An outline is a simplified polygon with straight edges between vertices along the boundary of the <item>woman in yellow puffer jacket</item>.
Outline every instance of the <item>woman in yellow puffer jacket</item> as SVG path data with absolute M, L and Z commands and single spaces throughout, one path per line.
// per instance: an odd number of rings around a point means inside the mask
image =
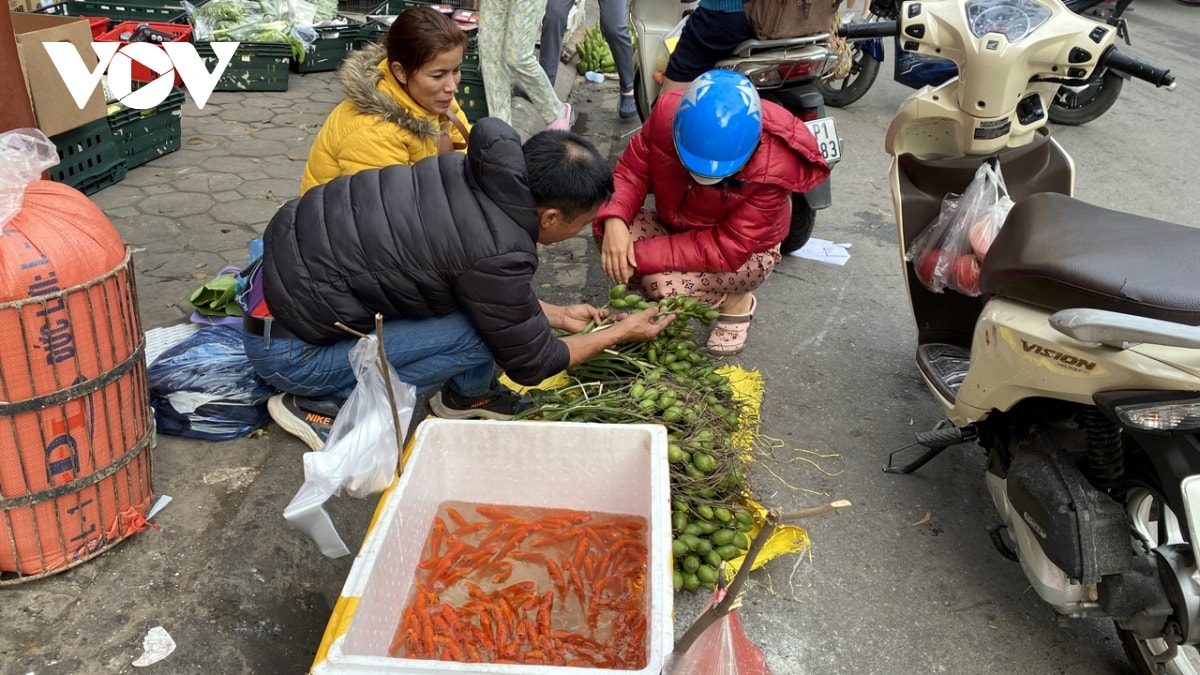
M 465 150 L 470 129 L 467 120 L 455 98 L 467 36 L 448 16 L 428 7 L 406 9 L 395 20 L 383 44 L 369 46 L 348 56 L 337 73 L 346 91 L 346 98 L 333 109 L 316 137 L 305 166 L 301 186 L 302 194 L 312 187 L 361 170 L 399 164 L 410 164 L 445 152 Z

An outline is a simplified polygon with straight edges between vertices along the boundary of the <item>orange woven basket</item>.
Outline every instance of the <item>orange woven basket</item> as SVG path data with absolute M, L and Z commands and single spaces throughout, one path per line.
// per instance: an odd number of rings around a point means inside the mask
M 143 334 L 138 313 L 131 254 L 103 212 L 77 190 L 58 183 L 36 180 L 26 188 L 21 211 L 0 229 L 0 353 L 0 585 L 25 581 L 69 568 L 97 555 L 143 527 L 153 494 L 150 457 L 153 419 L 149 409 Z

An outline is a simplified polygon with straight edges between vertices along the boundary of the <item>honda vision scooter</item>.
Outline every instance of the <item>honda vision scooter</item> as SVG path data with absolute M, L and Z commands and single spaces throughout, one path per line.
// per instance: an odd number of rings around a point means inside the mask
M 1047 107 L 1050 122 L 1066 125 L 1081 125 L 1093 121 L 1107 112 L 1117 101 L 1126 76 L 1106 69 L 1097 69 L 1087 83 L 1061 85 Z M 874 84 L 885 56 L 883 42 L 879 39 L 853 41 L 852 46 L 852 65 L 845 77 L 839 80 L 827 75 L 817 84 L 827 105 L 841 108 L 858 101 Z M 915 90 L 928 85 L 936 86 L 958 75 L 956 65 L 948 59 L 904 51 L 897 37 L 895 42 L 897 50 L 894 66 L 894 80 Z M 1119 38 L 1130 44 L 1128 25 L 1124 15 L 1132 0 L 1116 0 L 1111 6 L 1101 0 L 1065 0 L 1066 7 L 1074 12 L 1115 27 Z M 873 0 L 868 19 L 897 20 L 900 4 L 898 0 Z
M 928 451 L 907 465 L 888 463 L 885 472 L 913 472 L 948 447 L 972 440 L 987 452 L 986 485 L 1001 520 L 990 532 L 998 551 L 1018 562 L 1037 595 L 1063 616 L 1111 618 L 1128 655 L 1140 673 L 1195 673 L 1200 639 L 1200 575 L 1192 542 L 1200 541 L 1200 269 L 1200 230 L 1101 208 L 1073 199 L 1073 159 L 1047 132 L 1047 107 L 1061 84 L 1087 80 L 1098 67 L 1173 89 L 1174 76 L 1115 49 L 1116 29 L 1073 14 L 1057 0 L 928 0 L 902 3 L 898 21 L 848 25 L 840 31 L 849 39 L 899 36 L 903 50 L 953 59 L 960 77 L 916 92 L 899 108 L 885 136 L 902 259 L 918 234 L 935 219 L 947 193 L 962 193 L 983 161 L 997 161 L 1015 203 L 982 262 L 979 297 L 927 291 L 909 263 L 902 263 L 917 332 L 916 366 L 947 418 L 916 441 Z
M 838 136 L 834 119 L 826 116 L 822 97 L 816 87 L 819 77 L 837 64 L 837 57 L 828 47 L 831 35 L 827 32 L 797 38 L 770 40 L 749 40 L 737 46 L 733 54 L 717 63 L 716 68 L 734 70 L 748 77 L 758 90 L 761 98 L 779 104 L 808 124 L 827 163 L 832 167 L 842 157 L 842 139 Z M 681 2 L 677 0 L 629 0 L 630 26 L 636 38 L 637 52 L 635 56 L 635 97 L 640 117 L 644 120 L 659 92 L 661 75 L 665 72 L 669 56 L 668 42 L 677 38 L 687 14 L 695 8 L 696 2 Z M 827 179 L 807 193 L 793 195 L 790 231 L 780 246 L 785 253 L 800 249 L 810 237 L 814 227 L 816 210 L 828 208 L 832 204 L 830 183 Z

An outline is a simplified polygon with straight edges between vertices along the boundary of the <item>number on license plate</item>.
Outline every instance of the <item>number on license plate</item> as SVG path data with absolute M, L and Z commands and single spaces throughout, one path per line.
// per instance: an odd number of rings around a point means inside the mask
M 805 122 L 812 133 L 823 156 L 827 163 L 832 164 L 841 158 L 841 143 L 836 131 L 834 119 L 829 117 Z

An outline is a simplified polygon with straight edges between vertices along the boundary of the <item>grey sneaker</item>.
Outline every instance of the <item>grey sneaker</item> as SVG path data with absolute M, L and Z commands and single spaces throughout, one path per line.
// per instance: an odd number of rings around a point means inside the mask
M 328 437 L 334 420 L 340 409 L 334 402 L 312 400 L 293 394 L 277 394 L 268 400 L 268 411 L 272 419 L 284 430 L 298 437 L 314 451 L 321 451 Z

